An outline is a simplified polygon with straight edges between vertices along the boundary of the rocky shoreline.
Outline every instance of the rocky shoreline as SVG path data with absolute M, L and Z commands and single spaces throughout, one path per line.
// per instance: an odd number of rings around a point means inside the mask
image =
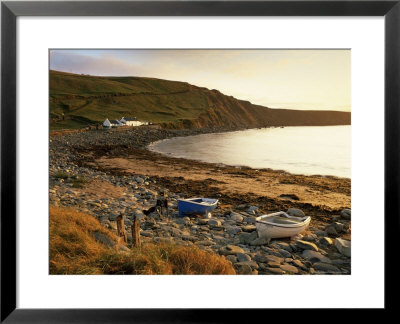
M 99 157 L 124 157 L 144 151 L 149 143 L 167 138 L 231 130 L 226 128 L 193 130 L 170 130 L 142 127 L 121 131 L 93 131 L 50 137 L 50 204 L 75 208 L 93 215 L 106 227 L 116 231 L 116 217 L 122 213 L 125 217 L 125 223 L 129 238 L 133 216 L 141 218 L 141 237 L 143 242 L 172 242 L 189 246 L 195 245 L 202 249 L 223 255 L 232 262 L 238 274 L 351 274 L 351 258 L 346 245 L 350 239 L 351 223 L 351 212 L 348 205 L 338 210 L 299 202 L 292 196 L 276 199 L 251 195 L 231 197 L 227 194 L 216 192 L 211 178 L 209 182 L 195 183 L 182 179 L 179 187 L 171 183 L 171 179 L 134 172 L 128 172 L 115 168 L 100 168 L 92 162 Z M 288 211 L 292 214 L 301 214 L 305 212 L 312 217 L 309 229 L 296 238 L 267 241 L 257 237 L 255 222 L 256 217 L 277 208 Z M 186 198 L 188 193 L 217 194 L 221 202 L 210 218 L 189 217 L 179 218 L 177 214 L 177 199 Z M 142 211 L 154 205 L 160 192 L 167 190 L 170 203 L 170 217 L 161 217 L 156 213 L 145 216 Z M 150 158 L 145 153 L 144 159 Z

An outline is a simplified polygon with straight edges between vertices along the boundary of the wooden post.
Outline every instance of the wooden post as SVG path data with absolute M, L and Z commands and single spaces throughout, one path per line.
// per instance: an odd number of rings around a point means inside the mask
M 132 233 L 132 246 L 135 247 L 140 247 L 141 244 L 140 239 L 140 222 L 137 216 L 134 216 L 134 218 L 133 223 L 131 227 Z
M 123 237 L 124 242 L 126 243 L 127 241 L 127 235 L 125 229 L 124 222 L 124 218 L 122 214 L 121 214 L 116 218 L 117 226 L 117 234 L 119 237 Z

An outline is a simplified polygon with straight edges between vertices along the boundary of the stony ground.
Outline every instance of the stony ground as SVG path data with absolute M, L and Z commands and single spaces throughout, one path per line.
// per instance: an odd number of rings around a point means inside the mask
M 195 245 L 202 249 L 223 255 L 233 263 L 238 274 L 351 274 L 351 260 L 349 250 L 346 246 L 350 241 L 351 221 L 351 213 L 349 209 L 327 211 L 323 208 L 313 207 L 303 211 L 313 214 L 311 224 L 308 230 L 293 238 L 269 240 L 258 237 L 255 225 L 255 218 L 267 211 L 259 199 L 245 201 L 229 200 L 223 199 L 210 218 L 198 217 L 178 217 L 177 200 L 186 197 L 184 192 L 175 192 L 165 187 L 164 181 L 158 177 L 149 177 L 143 174 L 122 174 L 117 170 L 101 170 L 91 167 L 87 160 L 87 153 L 93 152 L 99 156 L 113 154 L 124 155 L 123 148 L 134 149 L 143 148 L 152 141 L 169 137 L 190 135 L 194 131 L 176 131 L 139 129 L 126 132 L 108 132 L 96 131 L 58 136 L 50 138 L 50 204 L 72 207 L 94 215 L 106 227 L 116 230 L 116 216 L 123 214 L 129 241 L 131 237 L 130 229 L 133 217 L 139 217 L 141 224 L 141 242 L 155 242 L 170 241 L 188 246 Z M 145 217 L 143 211 L 154 205 L 160 192 L 167 190 L 170 204 L 169 216 L 153 213 Z M 287 206 L 290 214 L 303 215 L 297 203 L 288 199 L 283 206 Z

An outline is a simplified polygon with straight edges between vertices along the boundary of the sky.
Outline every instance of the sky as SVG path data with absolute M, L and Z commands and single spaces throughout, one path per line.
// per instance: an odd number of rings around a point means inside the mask
M 50 50 L 50 66 L 52 70 L 99 76 L 130 76 L 151 77 L 170 80 L 187 82 L 194 85 L 218 90 L 224 94 L 240 99 L 247 100 L 253 103 L 274 108 L 306 109 L 315 110 L 332 110 L 351 111 L 351 57 L 350 50 L 113 50 L 81 49 L 83 50 Z

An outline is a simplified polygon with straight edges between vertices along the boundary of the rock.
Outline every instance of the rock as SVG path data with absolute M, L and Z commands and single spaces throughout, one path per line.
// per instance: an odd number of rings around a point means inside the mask
M 336 228 L 334 224 L 332 224 L 328 225 L 325 229 L 325 231 L 328 235 L 332 235 L 337 236 L 338 234 L 336 230 Z
M 333 244 L 333 240 L 331 238 L 327 237 L 324 237 L 319 240 L 319 244 L 324 247 L 328 247 L 332 245 Z
M 314 269 L 325 272 L 330 273 L 334 273 L 341 272 L 337 267 L 331 264 L 320 262 L 318 262 L 313 264 Z
M 257 238 L 254 240 L 250 242 L 250 245 L 254 246 L 265 245 L 269 244 L 269 243 L 271 239 L 265 236 L 262 237 L 258 238 Z
M 241 233 L 239 236 L 239 240 L 240 244 L 250 244 L 250 242 L 254 241 L 257 237 L 257 232 L 253 231 L 255 232 L 247 233 Z
M 237 261 L 237 257 L 234 255 L 228 255 L 224 257 L 226 258 L 226 260 L 230 261 L 232 263 L 236 263 Z
M 335 241 L 335 246 L 340 253 L 348 257 L 351 257 L 351 241 L 345 240 L 346 239 L 337 238 Z
M 290 208 L 287 210 L 287 214 L 292 215 L 290 216 L 304 217 L 305 215 L 303 211 L 299 209 L 295 208 Z
M 315 251 L 309 250 L 304 250 L 302 254 L 302 257 L 307 260 L 313 263 L 318 262 L 330 263 L 332 262 L 328 257 L 324 256 L 320 253 Z
M 246 223 L 251 224 L 255 224 L 256 222 L 256 217 L 250 216 L 246 217 L 245 216 L 244 220 Z
M 220 227 L 221 225 L 221 221 L 216 219 L 209 219 L 208 222 L 209 225 L 215 227 Z
M 142 236 L 149 237 L 153 237 L 153 232 L 151 231 L 141 231 L 140 234 Z
M 309 234 L 311 235 L 308 235 L 304 237 L 303 238 L 304 241 L 315 242 L 317 238 L 317 235 L 313 234 Z
M 284 265 L 280 265 L 280 269 L 281 269 L 287 273 L 297 274 L 299 272 L 298 268 L 297 268 L 294 266 L 287 264 L 282 264 Z
M 207 225 L 209 223 L 209 219 L 205 218 L 200 218 L 202 219 L 198 219 L 197 224 L 200 225 Z
M 315 230 L 314 233 L 315 234 L 320 237 L 326 237 L 327 235 L 327 233 L 325 231 Z
M 216 244 L 215 242 L 207 240 L 203 240 L 201 241 L 197 241 L 196 244 L 199 245 L 208 246 L 212 246 Z
M 263 263 L 276 262 L 280 264 L 285 260 L 281 257 L 277 257 L 277 256 L 260 253 L 257 253 L 254 258 L 255 260 L 255 261 Z
M 137 178 L 135 179 L 138 184 L 143 184 L 145 182 L 143 178 L 139 177 L 135 177 Z
M 333 225 L 338 233 L 341 233 L 345 231 L 345 225 L 341 223 L 337 222 L 336 222 L 334 223 L 333 224 Z
M 313 243 L 301 240 L 297 240 L 296 242 L 296 246 L 304 250 L 307 250 L 318 251 L 318 247 Z
M 114 247 L 116 243 L 110 238 L 107 235 L 97 231 L 93 232 L 93 235 L 96 240 L 109 247 Z
M 197 237 L 196 237 L 192 235 L 182 235 L 182 240 L 187 241 L 196 242 L 198 240 Z
M 238 213 L 234 212 L 231 212 L 230 215 L 230 219 L 235 221 L 238 222 L 243 222 L 243 216 Z
M 243 264 L 237 263 L 236 262 L 235 267 L 237 270 L 237 274 L 252 274 L 252 268 L 247 264 Z
M 349 209 L 343 209 L 340 214 L 340 215 L 343 219 L 350 220 L 351 218 L 351 210 Z
M 294 194 L 281 194 L 279 197 L 284 199 L 295 200 L 297 201 L 300 200 L 298 196 Z
M 281 269 L 279 268 L 275 268 L 269 267 L 267 268 L 266 269 L 266 270 L 274 274 L 282 274 L 286 273 Z
M 236 255 L 238 253 L 244 253 L 244 250 L 238 246 L 232 245 L 228 245 L 223 247 L 219 250 L 220 254 L 227 255 L 232 255 L 230 254 Z
M 190 218 L 188 217 L 184 217 L 182 218 L 178 218 L 175 220 L 176 224 L 186 224 L 190 223 Z
M 256 226 L 254 225 L 244 225 L 246 226 L 242 226 L 241 228 L 243 232 L 249 232 L 249 233 L 254 231 L 256 230 Z
M 306 269 L 306 266 L 299 260 L 292 260 L 292 263 L 296 266 L 304 270 Z
M 290 258 L 291 257 L 291 253 L 286 250 L 282 249 L 278 249 L 278 251 L 282 256 L 286 258 Z
M 234 265 L 236 266 L 239 265 L 239 266 L 243 265 L 247 265 L 251 267 L 251 269 L 257 269 L 259 268 L 258 264 L 254 261 L 241 261 L 243 262 L 238 262 Z
M 226 229 L 226 231 L 228 234 L 235 235 L 241 231 L 241 228 L 237 226 L 227 226 Z
M 292 252 L 292 248 L 291 248 L 290 244 L 283 242 L 278 242 L 275 244 L 279 247 L 278 248 L 285 250 L 289 252 Z
M 260 207 L 254 206 L 249 206 L 246 210 L 247 213 L 252 214 L 256 214 L 259 208 Z
M 237 257 L 238 262 L 242 262 L 251 261 L 251 257 L 248 255 L 244 253 L 239 253 L 236 255 Z
M 268 262 L 268 266 L 272 268 L 278 268 L 280 267 L 280 263 L 278 262 L 270 261 L 272 262 Z

